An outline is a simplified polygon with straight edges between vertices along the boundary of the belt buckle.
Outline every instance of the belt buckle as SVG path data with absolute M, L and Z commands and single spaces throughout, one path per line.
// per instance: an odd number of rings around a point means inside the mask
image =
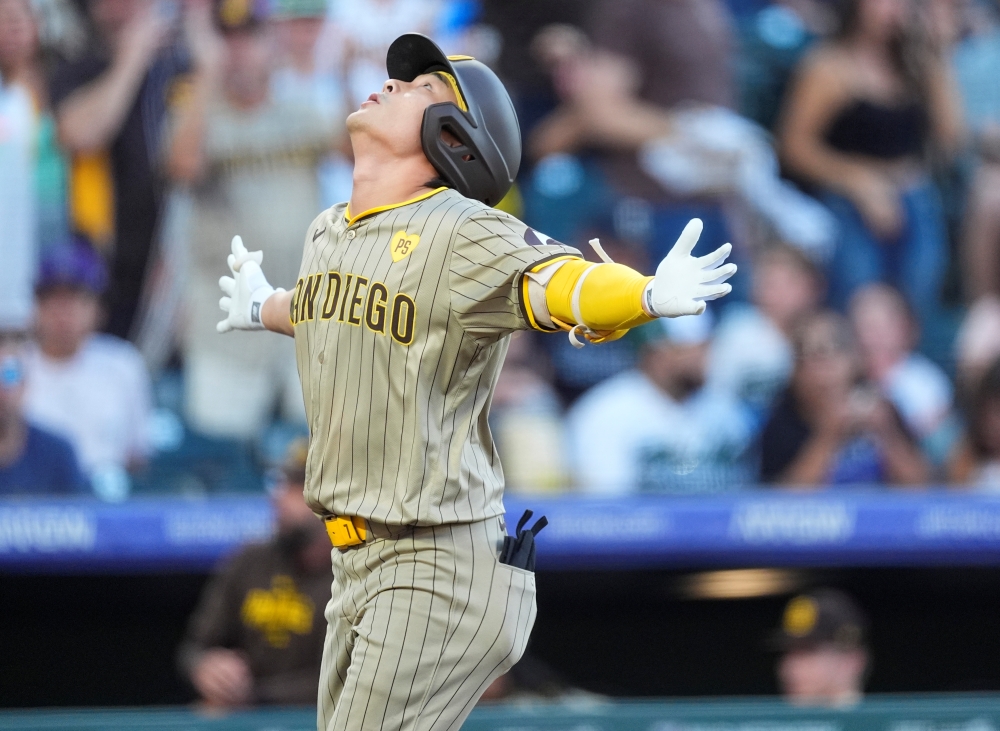
M 366 521 L 358 516 L 326 516 L 325 521 L 326 530 L 334 548 L 343 549 L 362 544 L 367 540 L 368 532 Z

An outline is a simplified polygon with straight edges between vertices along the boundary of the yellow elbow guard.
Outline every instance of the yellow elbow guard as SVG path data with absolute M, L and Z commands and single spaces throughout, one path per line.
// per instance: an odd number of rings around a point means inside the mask
M 617 339 L 629 329 L 653 320 L 641 307 L 642 294 L 651 279 L 624 265 L 612 263 L 595 264 L 579 259 L 572 259 L 563 263 L 550 279 L 545 289 L 545 301 L 552 321 L 562 326 L 579 325 L 594 332 L 598 336 L 587 338 L 595 342 Z

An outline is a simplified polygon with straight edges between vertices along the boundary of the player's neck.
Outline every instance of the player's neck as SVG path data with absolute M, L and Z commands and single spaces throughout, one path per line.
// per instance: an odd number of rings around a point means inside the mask
M 412 199 L 428 191 L 426 184 L 438 175 L 423 155 L 400 158 L 376 149 L 364 149 L 361 145 L 355 144 L 355 161 L 352 192 L 349 204 L 350 215 L 354 216 L 374 208 L 398 204 Z

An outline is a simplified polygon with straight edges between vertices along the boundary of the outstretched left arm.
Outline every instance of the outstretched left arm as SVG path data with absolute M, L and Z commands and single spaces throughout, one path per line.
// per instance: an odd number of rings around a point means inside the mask
M 524 277 L 522 295 L 525 299 L 531 319 L 544 328 L 569 330 L 574 344 L 582 346 L 575 334 L 580 333 L 590 342 L 602 342 L 620 337 L 629 329 L 658 318 L 701 314 L 706 308 L 705 302 L 729 294 L 732 286 L 724 282 L 736 272 L 736 264 L 723 264 L 732 249 L 730 243 L 703 257 L 691 256 L 703 227 L 700 219 L 693 219 L 687 225 L 672 249 L 659 265 L 655 277 L 647 277 L 623 265 L 611 263 L 596 264 L 576 258 L 567 258 L 541 264 Z

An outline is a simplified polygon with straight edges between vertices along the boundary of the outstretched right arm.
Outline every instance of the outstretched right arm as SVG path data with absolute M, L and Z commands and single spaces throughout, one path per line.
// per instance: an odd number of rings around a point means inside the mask
M 232 241 L 232 251 L 227 260 L 233 277 L 221 277 L 219 283 L 224 295 L 220 300 L 219 304 L 226 317 L 216 325 L 221 334 L 235 329 L 246 330 L 267 330 L 291 336 L 295 335 L 289 315 L 292 294 L 282 289 L 274 289 L 267 281 L 261 268 L 263 255 L 262 251 L 248 252 L 239 236 L 235 236 Z

